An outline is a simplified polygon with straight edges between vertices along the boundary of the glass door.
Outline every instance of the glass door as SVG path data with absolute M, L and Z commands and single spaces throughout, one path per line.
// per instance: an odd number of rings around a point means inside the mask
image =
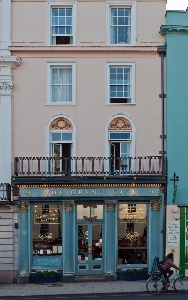
M 77 260 L 76 273 L 79 274 L 99 274 L 103 273 L 103 262 L 102 239 L 102 224 L 93 224 L 89 223 L 91 224 L 81 224 L 77 225 L 77 252 L 76 262 Z

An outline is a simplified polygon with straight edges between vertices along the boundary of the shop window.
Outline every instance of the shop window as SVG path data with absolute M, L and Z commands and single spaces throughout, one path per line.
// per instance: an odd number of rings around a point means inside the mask
M 62 221 L 61 210 L 59 205 L 34 205 L 33 208 L 33 253 L 34 257 L 37 256 L 53 256 L 62 255 L 62 227 L 61 225 Z
M 137 203 L 130 204 L 126 203 L 118 204 L 118 264 L 147 264 L 147 225 L 148 227 L 147 218 L 147 204 L 135 204 Z

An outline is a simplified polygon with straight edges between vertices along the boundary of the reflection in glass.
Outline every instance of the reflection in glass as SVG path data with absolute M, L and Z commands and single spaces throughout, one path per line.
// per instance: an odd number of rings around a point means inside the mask
M 82 225 L 78 226 L 78 260 L 88 260 L 88 226 L 86 225 Z
M 92 259 L 95 260 L 102 259 L 102 225 L 93 225 L 92 228 Z
M 123 203 L 125 204 L 119 204 L 118 209 L 119 207 L 118 214 L 118 264 L 147 264 L 147 225 L 148 227 L 147 218 L 147 204 L 129 204 Z
M 84 205 L 77 205 L 77 219 L 80 220 L 88 220 L 93 221 L 101 219 L 103 219 L 103 205 L 97 205 L 90 203 L 88 206 Z

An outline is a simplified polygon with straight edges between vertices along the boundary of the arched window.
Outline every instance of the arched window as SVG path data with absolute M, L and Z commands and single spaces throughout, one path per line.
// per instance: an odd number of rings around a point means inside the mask
M 108 156 L 110 156 L 111 160 L 111 172 L 121 173 L 125 173 L 128 171 L 129 167 L 129 158 L 134 155 L 133 138 L 133 130 L 131 122 L 126 118 L 124 116 L 120 117 L 119 116 L 111 119 L 111 120 L 108 124 Z
M 71 163 L 70 157 L 72 156 L 73 134 L 73 126 L 71 122 L 66 118 L 62 117 L 60 117 L 53 120 L 50 125 L 50 155 L 53 159 L 52 158 L 53 166 L 53 172 L 57 174 L 64 174 L 66 175 L 69 171 L 71 166 L 70 161 Z

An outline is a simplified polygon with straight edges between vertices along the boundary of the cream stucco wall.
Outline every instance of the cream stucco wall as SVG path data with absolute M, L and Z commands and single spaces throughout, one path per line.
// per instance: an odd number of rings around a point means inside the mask
M 77 46 L 98 46 L 106 45 L 107 41 L 108 24 L 107 23 L 107 3 L 117 4 L 117 1 L 107 1 L 102 0 L 94 1 L 24 1 L 20 1 L 14 0 L 12 3 L 12 16 L 13 20 L 12 25 L 12 46 L 19 46 L 36 45 L 45 46 L 47 42 L 46 36 L 49 32 L 47 18 L 48 20 L 48 14 L 47 3 L 58 3 L 62 5 L 64 3 L 77 3 L 76 12 L 76 19 L 74 25 L 76 28 L 77 35 L 76 42 Z M 143 46 L 155 45 L 163 43 L 163 38 L 159 33 L 159 31 L 161 24 L 165 24 L 165 16 L 166 2 L 165 0 L 157 1 L 130 1 L 126 0 L 124 1 L 118 1 L 119 3 L 128 4 L 136 2 L 136 19 L 134 23 L 136 28 L 136 46 Z M 20 14 L 20 18 L 16 17 Z
M 49 118 L 56 114 L 67 114 L 77 123 L 77 156 L 104 156 L 104 149 L 105 123 L 113 114 L 122 113 L 129 116 L 134 120 L 136 127 L 136 156 L 145 155 L 158 155 L 161 145 L 161 140 L 159 136 L 161 133 L 161 103 L 159 99 L 160 87 L 160 59 L 157 53 L 138 53 L 134 54 L 128 53 L 122 53 L 114 55 L 114 53 L 103 54 L 95 53 L 68 53 L 62 55 L 58 54 L 42 53 L 35 56 L 33 54 L 17 53 L 18 56 L 22 56 L 23 61 L 20 67 L 14 72 L 13 107 L 13 134 L 14 156 L 36 156 L 45 155 L 45 127 Z M 77 105 L 46 105 L 46 62 L 72 62 L 76 62 L 76 85 Z M 114 104 L 110 105 L 105 104 L 106 90 L 106 62 L 135 62 L 136 70 L 136 104 L 132 104 L 118 105 Z

